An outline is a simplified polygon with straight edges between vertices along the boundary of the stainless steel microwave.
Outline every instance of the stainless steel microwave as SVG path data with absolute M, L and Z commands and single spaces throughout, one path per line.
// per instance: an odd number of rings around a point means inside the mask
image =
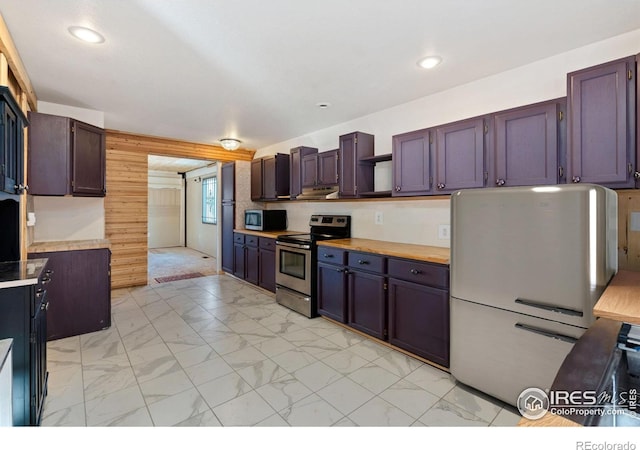
M 245 229 L 251 230 L 268 231 L 286 230 L 287 226 L 287 217 L 286 210 L 271 210 L 256 209 L 252 210 L 245 210 Z

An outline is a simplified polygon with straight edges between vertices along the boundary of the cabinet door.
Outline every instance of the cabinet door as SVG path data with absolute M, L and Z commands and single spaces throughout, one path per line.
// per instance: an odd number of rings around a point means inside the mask
M 245 280 L 253 284 L 258 285 L 259 281 L 259 252 L 258 247 L 246 246 L 245 261 Z
M 30 342 L 30 356 L 31 400 L 30 423 L 39 425 L 41 420 L 46 393 L 47 383 L 47 353 L 46 349 L 47 333 L 47 297 L 45 296 L 37 309 L 31 325 L 32 335 Z
M 635 152 L 635 80 L 629 80 L 629 74 L 635 78 L 635 58 L 631 57 L 568 74 L 568 97 L 568 182 L 584 182 L 600 184 L 613 188 L 632 187 L 636 184 L 633 173 L 636 169 Z
M 290 173 L 290 195 L 293 200 L 295 198 L 302 193 L 302 157 L 300 148 L 294 148 L 290 150 L 290 160 L 291 164 Z
M 428 130 L 419 130 L 419 131 L 398 135 L 393 137 L 392 163 L 393 167 L 393 181 L 392 196 L 425 195 L 431 192 L 430 134 Z
M 0 189 L 4 192 L 11 194 L 20 194 L 23 190 L 17 186 L 23 185 L 23 134 L 22 121 L 15 111 L 9 108 L 7 104 L 3 104 L 1 109 L 2 111 L 2 123 L 0 129 L 2 133 L 2 139 L 0 153 Z
M 389 343 L 397 346 L 446 367 L 449 365 L 449 298 L 448 291 L 390 278 L 389 283 L 389 316 L 388 321 Z
M 28 145 L 28 175 L 29 193 L 33 195 L 51 195 L 60 196 L 71 194 L 71 143 L 70 139 L 71 127 L 71 122 L 69 118 L 34 112 L 29 112 L 30 123 Z
M 232 163 L 226 163 L 222 165 L 221 170 L 222 179 L 221 186 L 221 202 L 226 203 L 235 201 L 235 163 L 231 162 Z
M 338 166 L 339 162 L 338 153 L 338 149 L 320 153 L 317 155 L 318 159 L 317 163 L 318 171 L 318 185 L 337 185 L 339 180 L 338 173 Z
M 105 150 L 104 131 L 101 129 L 82 122 L 74 121 L 72 125 L 72 138 L 73 142 L 72 159 L 73 163 L 72 188 L 73 195 L 84 196 L 105 196 Z
M 347 281 L 345 272 L 342 266 L 338 266 L 324 263 L 318 263 L 317 276 L 318 313 L 343 323 L 347 322 L 347 300 L 346 295 Z
M 557 184 L 559 180 L 559 112 L 560 106 L 556 101 L 516 109 L 496 114 L 494 118 L 494 151 L 496 179 L 490 181 L 495 182 L 496 186 L 519 186 Z
M 263 170 L 262 174 L 263 192 L 263 199 L 269 199 L 274 200 L 277 198 L 276 181 L 276 156 L 271 156 L 263 158 Z
M 275 251 L 260 249 L 259 252 L 259 286 L 274 293 L 276 288 L 275 275 Z
M 50 306 L 47 315 L 47 340 L 54 340 L 101 330 L 111 326 L 110 267 L 110 251 L 106 249 L 96 249 L 28 254 L 30 258 L 49 258 L 47 268 L 52 271 L 51 280 L 46 286 L 46 296 Z
M 436 145 L 435 154 L 436 162 L 434 182 L 436 190 L 440 192 L 448 192 L 459 189 L 484 187 L 485 159 L 485 153 L 484 134 L 485 126 L 483 118 L 475 118 L 440 127 L 435 130 L 436 136 Z
M 233 274 L 237 277 L 243 279 L 245 278 L 245 245 L 242 243 L 234 243 L 233 252 L 234 250 L 234 259 Z
M 387 318 L 387 299 L 385 287 L 385 277 L 358 271 L 348 271 L 348 324 L 354 328 L 380 339 L 385 339 Z
M 317 185 L 318 181 L 318 154 L 312 154 L 306 156 L 302 158 L 301 165 L 302 187 L 312 187 Z
M 259 200 L 263 198 L 263 159 L 258 159 L 256 160 L 252 160 L 251 165 L 251 200 Z
M 221 253 L 222 261 L 221 266 L 222 270 L 230 273 L 234 273 L 234 244 L 233 231 L 234 227 L 235 205 L 232 203 L 223 203 L 221 207 L 221 222 L 222 228 L 221 233 L 221 241 L 222 249 Z
M 356 156 L 356 134 L 348 134 L 340 137 L 339 162 L 339 189 L 341 197 L 355 197 L 357 193 L 356 190 L 356 169 L 357 165 Z

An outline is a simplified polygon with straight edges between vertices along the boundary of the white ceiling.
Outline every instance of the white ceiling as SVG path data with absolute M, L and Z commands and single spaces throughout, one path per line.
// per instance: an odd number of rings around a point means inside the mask
M 167 172 L 180 173 L 188 172 L 192 170 L 210 165 L 213 161 L 170 157 L 155 155 L 148 155 L 148 170 L 163 171 Z
M 0 9 L 30 77 L 39 100 L 104 111 L 106 128 L 213 144 L 222 136 L 238 137 L 246 148 L 259 148 L 346 121 L 477 79 L 613 36 L 640 28 L 640 0 L 439 0 L 225 0 L 23 0 L 2 2 Z M 91 45 L 75 40 L 66 30 L 74 24 L 92 27 L 107 37 L 105 44 Z M 419 57 L 436 53 L 445 61 L 430 73 L 416 67 Z M 333 106 L 322 111 L 315 104 L 328 101 Z

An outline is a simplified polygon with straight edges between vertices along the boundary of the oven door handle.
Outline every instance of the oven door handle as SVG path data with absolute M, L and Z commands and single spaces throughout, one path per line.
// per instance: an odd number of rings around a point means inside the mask
M 284 247 L 298 249 L 308 250 L 312 247 L 308 244 L 298 244 L 286 242 L 276 241 L 276 245 Z

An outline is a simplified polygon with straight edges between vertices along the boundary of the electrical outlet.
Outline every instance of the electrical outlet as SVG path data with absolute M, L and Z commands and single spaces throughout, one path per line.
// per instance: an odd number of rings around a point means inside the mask
M 375 224 L 380 225 L 384 224 L 383 223 L 383 213 L 380 211 L 376 211 L 375 214 Z
M 450 225 L 448 224 L 443 224 L 438 226 L 438 239 L 450 239 Z

